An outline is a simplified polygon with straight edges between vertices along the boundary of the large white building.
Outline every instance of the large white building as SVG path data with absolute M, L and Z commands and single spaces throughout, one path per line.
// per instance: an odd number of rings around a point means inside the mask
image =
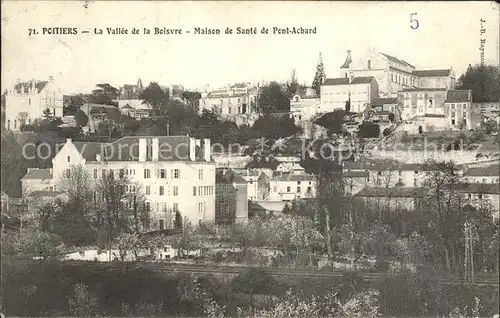
M 379 97 L 379 91 L 377 82 L 374 77 L 356 77 L 351 76 L 347 77 L 326 79 L 321 86 L 320 101 L 320 113 L 326 113 L 331 112 L 336 109 L 345 109 L 347 101 L 350 101 L 350 112 L 360 113 L 365 111 L 367 107 L 371 107 L 372 102 Z
M 213 111 L 224 119 L 235 121 L 239 124 L 250 124 L 245 122 L 246 118 L 249 115 L 257 113 L 257 108 L 259 87 L 257 87 L 248 83 L 241 83 L 239 84 L 229 85 L 224 88 L 203 92 L 199 103 L 199 107 L 198 111 L 201 113 L 205 110 Z
M 25 82 L 18 82 L 15 86 L 8 90 L 5 99 L 5 126 L 7 130 L 18 131 L 23 124 L 29 124 L 36 119 L 40 119 L 44 114 L 47 109 L 51 116 L 55 118 L 63 116 L 63 94 L 61 90 L 54 81 L 53 77 L 49 77 L 49 81 L 41 81 L 33 80 Z
M 378 84 L 380 97 L 395 97 L 399 91 L 412 88 L 435 88 L 454 89 L 456 81 L 454 72 L 451 68 L 439 70 L 418 70 L 411 64 L 406 61 L 384 53 L 379 52 L 373 49 L 369 49 L 353 58 L 349 49 L 347 55 L 345 62 L 340 68 L 340 77 L 344 78 L 353 77 L 374 77 Z
M 23 179 L 23 196 L 27 196 L 30 192 L 38 190 L 60 191 L 61 182 L 75 166 L 84 166 L 94 184 L 98 184 L 99 180 L 111 173 L 116 175 L 123 174 L 129 178 L 131 183 L 144 195 L 146 207 L 152 212 L 152 218 L 160 229 L 172 227 L 176 212 L 180 213 L 183 218 L 195 225 L 202 222 L 215 220 L 215 165 L 211 156 L 211 144 L 209 139 L 199 140 L 185 136 L 162 136 L 158 137 L 124 137 L 111 143 L 72 142 L 69 138 L 52 160 L 53 165 L 52 169 L 30 169 Z

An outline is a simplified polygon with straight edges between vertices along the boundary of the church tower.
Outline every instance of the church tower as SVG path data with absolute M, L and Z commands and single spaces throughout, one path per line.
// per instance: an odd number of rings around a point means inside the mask
M 340 68 L 340 77 L 343 78 L 347 78 L 349 77 L 349 73 L 351 62 L 352 64 L 351 54 L 351 50 L 347 50 L 347 56 L 345 61 L 341 67 Z
M 144 90 L 143 89 L 143 86 L 142 81 L 139 77 L 136 87 L 137 85 L 137 90 L 140 91 Z

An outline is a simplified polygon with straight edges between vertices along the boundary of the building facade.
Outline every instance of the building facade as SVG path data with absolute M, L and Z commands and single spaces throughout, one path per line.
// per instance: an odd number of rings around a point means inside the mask
M 418 88 L 435 88 L 454 89 L 456 81 L 453 69 L 431 70 L 418 70 L 411 64 L 402 59 L 383 53 L 377 51 L 373 49 L 369 49 L 353 58 L 349 49 L 347 52 L 347 57 L 344 63 L 340 68 L 340 77 L 347 78 L 350 76 L 359 77 L 374 77 L 379 85 L 379 93 L 381 97 L 396 97 L 398 92 L 405 89 Z
M 372 102 L 379 97 L 378 84 L 374 77 L 370 76 L 371 77 L 357 77 L 335 78 L 326 79 L 321 86 L 320 103 L 320 113 L 326 113 L 331 112 L 336 109 L 345 109 L 348 102 L 350 102 L 350 112 L 361 113 L 365 111 L 367 107 L 371 107 Z
M 31 124 L 35 119 L 39 119 L 44 116 L 44 112 L 55 118 L 59 118 L 63 116 L 63 93 L 52 77 L 47 81 L 41 81 L 33 80 L 26 82 L 19 82 L 12 88 L 8 90 L 5 99 L 5 126 L 7 130 L 15 131 L 19 131 L 20 127 L 25 124 Z
M 456 130 L 463 130 L 465 129 L 470 130 L 472 127 L 472 122 L 471 118 L 472 112 L 472 90 L 449 90 L 446 95 L 445 106 L 445 112 L 446 120 L 451 129 Z
M 310 175 L 296 175 L 290 174 L 277 176 L 270 179 L 270 188 L 269 201 L 284 201 L 288 202 L 305 198 L 312 198 L 316 197 L 316 181 L 314 176 Z
M 247 83 L 241 83 L 239 84 L 229 85 L 225 88 L 203 92 L 199 105 L 199 110 L 200 114 L 204 110 L 212 111 L 225 119 L 233 120 L 239 116 L 257 113 L 257 108 L 259 87 L 257 87 Z
M 437 115 L 444 115 L 444 105 L 447 91 L 443 88 L 413 88 L 411 89 L 407 89 L 401 90 L 398 94 L 398 101 L 401 106 L 401 116 L 402 120 L 410 120 L 419 116 L 425 116 L 426 114 Z
M 93 185 L 97 185 L 101 179 L 111 174 L 117 175 L 125 175 L 133 186 L 140 191 L 144 198 L 146 208 L 151 211 L 151 217 L 155 222 L 153 227 L 163 229 L 173 227 L 176 212 L 180 213 L 184 220 L 196 225 L 202 222 L 215 221 L 215 165 L 211 156 L 210 139 L 199 140 L 185 136 L 161 136 L 159 137 L 124 137 L 111 143 L 72 142 L 69 138 L 52 160 L 52 180 L 48 182 L 47 186 L 52 186 L 54 191 L 59 191 L 61 186 L 73 168 L 80 166 L 85 168 Z M 30 180 L 30 186 L 34 189 L 34 182 Z

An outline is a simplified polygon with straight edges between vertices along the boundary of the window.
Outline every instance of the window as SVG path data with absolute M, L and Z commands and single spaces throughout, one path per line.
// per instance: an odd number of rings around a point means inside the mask
M 178 169 L 174 169 L 174 179 L 179 179 L 180 177 L 180 170 Z
M 151 178 L 151 174 L 150 169 L 144 169 L 144 178 L 147 179 Z
M 150 202 L 145 202 L 145 207 L 146 211 L 150 211 L 151 207 L 151 206 Z
M 300 185 L 302 183 L 299 181 L 297 181 L 297 185 Z
M 301 191 L 301 187 L 299 187 L 301 186 L 297 187 L 297 193 L 300 193 Z
M 481 199 L 483 198 L 483 196 L 480 192 L 480 194 L 478 194 L 478 198 Z
M 164 230 L 165 228 L 165 223 L 163 219 L 160 219 L 159 222 L 159 226 L 160 230 Z
M 68 163 L 71 162 L 71 157 L 69 156 L 67 156 L 67 161 Z
M 14 120 L 14 129 L 18 128 L 17 127 L 17 120 Z
M 201 196 L 202 195 L 202 191 L 203 187 L 201 186 L 199 186 L 198 189 L 198 195 Z
M 7 129 L 11 130 L 10 129 L 10 120 L 8 120 L 7 123 Z
M 125 173 L 125 169 L 119 169 L 119 177 L 122 178 L 124 177 Z
M 106 176 L 106 169 L 102 169 L 102 178 L 104 179 Z
M 483 178 L 482 181 L 482 183 L 486 183 L 486 178 Z
M 159 195 L 164 195 L 164 186 L 159 186 Z
M 231 106 L 229 106 L 228 109 L 228 114 L 231 114 Z
M 291 187 L 287 187 L 287 192 L 291 192 Z
M 414 171 L 414 174 L 418 174 L 418 171 Z
M 367 65 L 368 63 L 367 68 L 370 69 L 371 69 L 371 62 L 369 59 L 368 61 Z
M 455 119 L 452 119 L 451 122 L 452 125 L 455 125 Z
M 160 178 L 162 179 L 166 179 L 166 170 L 164 169 L 160 169 Z
M 94 179 L 97 179 L 98 175 L 98 170 L 97 169 L 93 169 L 93 175 Z
M 178 196 L 178 186 L 173 186 L 173 196 Z
M 197 190 L 196 186 L 193 186 L 193 196 L 196 196 L 197 191 L 195 190 Z
M 203 180 L 203 171 L 204 170 L 200 169 L 198 171 L 199 180 Z
M 66 169 L 66 174 L 65 172 L 66 178 L 70 178 L 71 176 L 71 169 Z
M 150 195 L 151 189 L 149 185 L 148 184 L 145 188 L 146 195 Z
M 178 204 L 179 203 L 175 202 L 173 204 L 173 212 L 178 212 L 179 211 Z
M 204 213 L 205 211 L 205 202 L 199 202 L 198 205 L 198 213 Z

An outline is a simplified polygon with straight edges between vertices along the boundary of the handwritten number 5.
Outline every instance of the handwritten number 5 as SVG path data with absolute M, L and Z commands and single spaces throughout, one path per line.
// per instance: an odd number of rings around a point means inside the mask
M 411 26 L 410 24 L 411 29 L 418 29 L 419 25 L 419 22 L 416 17 L 417 13 L 411 13 L 410 16 L 410 20 Z

